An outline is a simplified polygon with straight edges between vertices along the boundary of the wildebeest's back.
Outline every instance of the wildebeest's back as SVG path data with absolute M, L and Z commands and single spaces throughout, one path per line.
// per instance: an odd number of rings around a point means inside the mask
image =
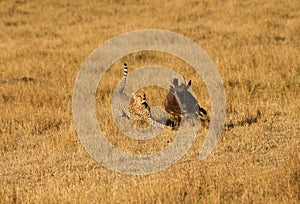
M 165 99 L 164 106 L 166 111 L 169 113 L 177 115 L 181 115 L 182 113 L 179 103 L 176 97 L 173 93 L 169 91 Z

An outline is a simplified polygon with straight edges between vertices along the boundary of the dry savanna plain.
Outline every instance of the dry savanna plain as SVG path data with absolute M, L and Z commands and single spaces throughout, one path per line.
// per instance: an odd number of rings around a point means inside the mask
M 300 197 L 300 104 L 300 0 L 242 1 L 230 0 L 218 1 L 184 1 L 180 0 L 168 1 L 110 0 L 98 1 L 68 0 L 64 1 L 10 0 L 0 0 L 0 186 L 0 203 L 300 203 Z M 208 129 L 199 125 L 197 136 L 191 148 L 176 164 L 155 174 L 143 175 L 127 175 L 116 172 L 102 166 L 87 153 L 76 132 L 72 116 L 72 97 L 74 84 L 78 73 L 90 53 L 100 45 L 111 38 L 130 31 L 149 28 L 169 30 L 186 36 L 202 47 L 211 58 L 219 72 L 224 84 L 226 95 L 226 123 L 220 139 L 214 150 L 205 160 L 199 161 L 198 156 Z M 200 104 L 211 114 L 211 102 L 205 85 L 192 67 L 180 59 L 169 54 L 153 51 L 142 51 L 127 55 L 116 61 L 107 71 L 98 85 L 96 100 L 97 120 L 109 142 L 122 151 L 133 154 L 150 154 L 165 148 L 173 142 L 177 132 L 166 128 L 155 138 L 145 141 L 134 140 L 124 136 L 113 122 L 110 102 L 114 88 L 122 78 L 124 61 L 129 64 L 129 72 L 146 65 L 158 65 L 167 67 L 192 80 L 192 89 Z M 162 106 L 167 90 L 154 86 L 144 88 L 150 106 Z

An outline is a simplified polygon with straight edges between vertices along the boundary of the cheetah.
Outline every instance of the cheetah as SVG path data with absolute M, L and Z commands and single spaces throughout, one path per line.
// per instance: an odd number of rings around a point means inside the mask
M 165 125 L 156 121 L 152 118 L 149 105 L 147 104 L 145 91 L 143 92 L 133 93 L 131 97 L 124 93 L 124 89 L 125 89 L 128 70 L 127 64 L 125 62 L 124 64 L 124 74 L 123 79 L 121 83 L 121 87 L 118 92 L 118 94 L 115 98 L 113 102 L 117 110 L 117 114 L 128 119 L 135 120 L 143 121 L 149 123 L 151 126 L 156 127 L 163 128 L 166 126 Z

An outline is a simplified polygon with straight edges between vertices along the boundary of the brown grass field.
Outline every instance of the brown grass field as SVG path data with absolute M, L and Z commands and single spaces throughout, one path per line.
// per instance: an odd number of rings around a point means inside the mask
M 237 1 L 233 0 L 219 1 L 157 1 L 121 0 L 89 1 L 71 0 L 73 1 L 0 0 L 0 155 L 0 203 L 220 203 L 300 203 L 300 53 L 300 0 L 275 1 Z M 174 165 L 158 173 L 147 175 L 127 175 L 115 172 L 100 165 L 86 152 L 76 133 L 72 117 L 72 101 L 73 87 L 78 73 L 89 54 L 100 45 L 113 37 L 130 31 L 149 28 L 169 30 L 184 35 L 199 44 L 208 54 L 216 66 L 223 80 L 226 92 L 227 114 L 226 124 L 235 124 L 231 129 L 225 129 L 219 142 L 209 157 L 202 161 L 198 161 L 198 154 L 204 140 L 207 130 L 200 128 L 195 142 L 187 154 Z M 210 101 L 204 84 L 191 67 L 177 58 L 163 53 L 145 51 L 131 54 L 117 61 L 108 71 L 98 86 L 97 99 L 97 106 L 107 111 L 98 111 L 99 126 L 107 133 L 108 140 L 118 148 L 124 151 L 137 154 L 144 154 L 158 151 L 168 145 L 176 135 L 176 131 L 166 130 L 157 138 L 142 142 L 124 137 L 112 124 L 110 103 L 113 87 L 122 79 L 122 62 L 127 61 L 130 70 L 149 64 L 163 65 L 176 71 L 193 81 L 192 88 L 202 106 L 210 111 Z M 149 105 L 162 105 L 164 95 L 168 92 L 155 87 L 146 87 Z

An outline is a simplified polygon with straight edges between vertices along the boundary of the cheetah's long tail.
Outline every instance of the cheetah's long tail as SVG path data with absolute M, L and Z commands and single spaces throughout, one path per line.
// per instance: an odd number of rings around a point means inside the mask
M 124 89 L 125 89 L 127 76 L 128 70 L 127 64 L 125 62 L 124 64 L 124 73 L 122 82 L 120 90 L 120 93 L 123 93 Z

